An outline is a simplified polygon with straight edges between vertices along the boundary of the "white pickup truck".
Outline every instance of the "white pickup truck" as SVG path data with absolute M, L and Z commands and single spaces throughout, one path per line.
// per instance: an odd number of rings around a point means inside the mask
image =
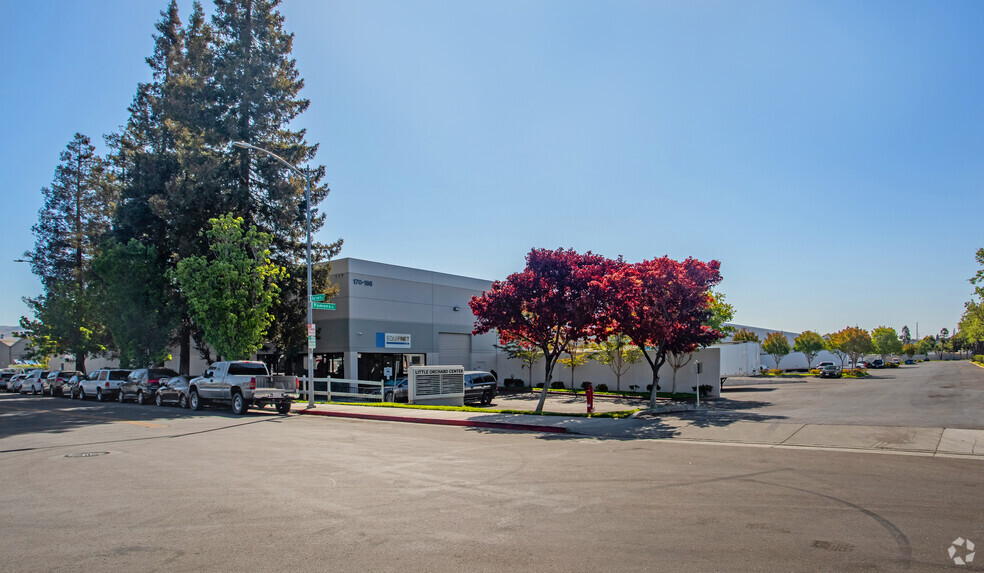
M 271 376 L 263 362 L 243 361 L 223 361 L 214 363 L 200 376 L 192 379 L 189 383 L 189 406 L 191 410 L 199 410 L 205 405 L 212 402 L 227 403 L 231 405 L 233 413 L 238 415 L 246 413 L 250 407 L 263 407 L 268 404 L 275 404 L 278 412 L 282 414 L 288 413 L 292 403 L 297 397 L 297 378 L 293 376 Z

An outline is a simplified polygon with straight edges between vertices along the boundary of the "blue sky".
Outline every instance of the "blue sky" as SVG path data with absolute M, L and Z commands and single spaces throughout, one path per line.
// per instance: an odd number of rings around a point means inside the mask
M 416 2 L 288 0 L 282 7 L 311 108 L 294 124 L 307 129 L 332 189 L 321 239 L 345 238 L 342 255 L 494 280 L 521 269 L 530 247 L 567 247 L 635 261 L 660 256 L 721 260 L 724 279 L 720 288 L 736 308 L 735 322 L 793 331 L 906 325 L 923 335 L 954 327 L 970 294 L 975 251 L 984 245 L 980 223 L 984 172 L 984 82 L 979 59 L 984 50 L 984 4 L 977 2 L 733 2 L 577 1 Z M 166 1 L 119 0 L 0 2 L 8 24 L 0 42 L 0 196 L 5 207 L 0 259 L 0 324 L 14 324 L 27 310 L 19 298 L 40 291 L 27 265 L 10 262 L 34 245 L 30 230 L 63 148 L 77 130 L 98 140 L 123 124 L 138 81 L 147 81 L 153 28 Z M 192 2 L 180 1 L 184 20 Z

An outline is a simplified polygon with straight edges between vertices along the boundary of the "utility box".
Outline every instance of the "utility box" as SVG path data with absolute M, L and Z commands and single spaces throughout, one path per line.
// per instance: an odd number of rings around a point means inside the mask
M 413 366 L 409 367 L 408 390 L 408 403 L 415 404 L 464 406 L 464 367 L 459 365 L 451 366 Z

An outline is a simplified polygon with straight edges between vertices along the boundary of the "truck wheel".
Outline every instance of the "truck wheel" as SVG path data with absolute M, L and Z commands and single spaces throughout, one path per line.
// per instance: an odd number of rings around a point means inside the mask
M 158 392 L 155 396 L 155 400 L 156 406 L 161 407 L 163 406 L 163 402 L 161 394 Z
M 184 409 L 189 407 L 188 400 L 187 396 L 182 393 L 179 398 L 179 404 L 180 408 Z
M 120 403 L 124 403 L 125 401 L 125 395 L 123 391 L 122 392 L 122 388 L 118 394 L 118 402 Z
M 145 404 L 145 396 L 143 392 L 142 391 L 138 391 L 137 397 L 136 401 L 138 405 L 141 405 Z
M 79 398 L 80 400 L 84 400 L 86 399 L 86 395 L 84 389 L 85 388 L 80 388 L 79 393 Z
M 101 388 L 97 388 L 96 395 L 96 400 L 100 402 L 104 401 L 103 393 Z
M 276 407 L 278 413 L 283 415 L 287 415 L 291 409 L 291 403 L 286 401 L 277 404 Z
M 491 390 L 487 390 L 482 393 L 481 404 L 483 405 L 487 405 L 491 404 L 493 398 Z
M 387 392 L 385 395 L 385 402 L 394 402 L 394 393 L 392 392 Z
M 245 400 L 240 392 L 235 392 L 232 397 L 232 412 L 236 415 L 242 415 L 246 413 L 248 409 L 248 407 Z
M 197 390 L 193 390 L 190 392 L 189 403 L 189 408 L 193 411 L 197 411 L 201 410 L 202 404 Z

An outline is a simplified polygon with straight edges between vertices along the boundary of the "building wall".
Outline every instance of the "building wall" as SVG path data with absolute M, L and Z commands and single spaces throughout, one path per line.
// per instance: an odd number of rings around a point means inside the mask
M 470 338 L 472 356 L 480 357 L 462 365 L 467 369 L 475 368 L 475 363 L 489 363 L 489 357 L 495 355 L 495 336 L 472 336 L 474 317 L 468 304 L 472 296 L 480 295 L 491 286 L 491 281 L 471 278 L 345 257 L 332 262 L 331 282 L 339 286 L 339 294 L 330 301 L 336 304 L 336 310 L 314 310 L 314 320 L 319 330 L 315 353 L 342 353 L 346 355 L 346 377 L 357 371 L 357 353 L 406 354 L 426 354 L 428 364 L 441 364 L 440 343 L 442 333 L 466 335 Z M 409 345 L 398 348 L 380 347 L 377 336 L 381 333 L 409 335 Z

